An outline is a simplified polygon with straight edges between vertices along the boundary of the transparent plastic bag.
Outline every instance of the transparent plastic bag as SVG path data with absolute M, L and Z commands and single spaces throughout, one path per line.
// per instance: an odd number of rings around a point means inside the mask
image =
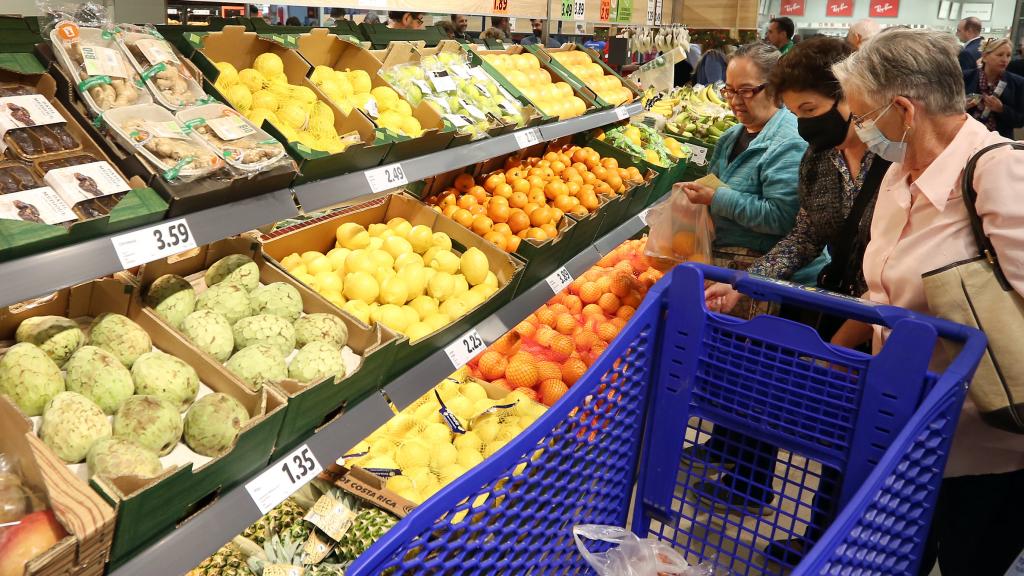
M 187 107 L 212 101 L 204 92 L 198 80 L 194 78 L 182 61 L 184 57 L 150 25 L 123 24 L 118 26 L 116 38 L 123 52 L 152 94 L 160 104 L 172 110 L 181 110 Z
M 647 217 L 647 222 L 650 228 L 649 238 L 645 248 L 645 254 L 655 267 L 665 269 L 684 262 L 710 263 L 712 243 L 714 237 L 713 226 L 707 206 L 694 204 L 690 202 L 680 184 L 675 184 L 668 198 L 650 208 Z
M 46 552 L 63 539 L 67 533 L 54 514 L 44 495 L 25 483 L 20 473 L 18 463 L 13 454 L 0 451 L 0 574 L 22 574 L 28 562 Z
M 648 538 L 643 540 L 624 528 L 604 525 L 578 525 L 573 528 L 573 534 L 579 552 L 599 576 L 649 576 L 678 575 L 695 576 L 700 573 L 692 569 L 681 554 L 663 541 Z M 598 541 L 611 543 L 615 546 L 604 552 L 593 552 L 589 550 L 584 540 Z

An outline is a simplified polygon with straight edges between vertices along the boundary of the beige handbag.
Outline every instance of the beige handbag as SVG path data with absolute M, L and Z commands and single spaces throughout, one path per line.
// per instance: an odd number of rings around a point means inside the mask
M 988 338 L 988 348 L 978 367 L 968 392 L 986 424 L 999 429 L 1024 435 L 1024 354 L 1020 353 L 1024 339 L 1024 299 L 1012 288 L 1002 271 L 995 251 L 983 228 L 975 206 L 977 193 L 973 185 L 975 166 L 980 156 L 993 149 L 1006 145 L 1024 151 L 1024 143 L 1004 142 L 983 148 L 972 156 L 963 170 L 961 187 L 972 230 L 979 248 L 979 257 L 951 264 L 922 275 L 930 311 L 936 316 L 982 330 Z M 956 353 L 955 344 L 942 340 L 948 352 Z

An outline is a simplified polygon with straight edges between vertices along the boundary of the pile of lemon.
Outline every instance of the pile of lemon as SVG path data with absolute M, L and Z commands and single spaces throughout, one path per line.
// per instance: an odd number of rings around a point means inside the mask
M 369 74 L 363 70 L 335 70 L 327 66 L 317 65 L 310 78 L 332 102 L 347 114 L 354 108 L 358 108 L 374 119 L 378 126 L 412 138 L 420 136 L 423 130 L 420 123 L 413 115 L 411 105 L 401 98 L 395 90 L 386 86 L 373 87 Z
M 368 228 L 353 222 L 342 223 L 336 230 L 336 246 L 325 254 L 314 251 L 290 254 L 281 261 L 282 266 L 297 279 L 365 323 L 378 322 L 414 341 L 421 339 L 457 320 L 487 300 L 499 287 L 498 277 L 489 269 L 488 257 L 479 248 L 471 247 L 460 255 L 453 252 L 451 237 L 424 225 L 413 225 L 400 216 L 385 223 L 370 224 Z
M 215 86 L 232 106 L 259 127 L 266 119 L 291 142 L 298 142 L 314 150 L 327 152 L 332 154 L 342 152 L 353 141 L 348 136 L 344 139 L 336 132 L 334 113 L 330 106 L 320 100 L 315 92 L 307 86 L 289 84 L 281 57 L 274 53 L 265 53 L 256 57 L 251 68 L 238 70 L 228 62 L 216 62 L 219 73 Z
M 612 74 L 606 74 L 603 68 L 595 62 L 584 52 L 577 50 L 572 50 L 561 52 L 551 52 L 552 57 L 560 63 L 578 78 L 595 93 L 604 100 L 614 105 L 620 105 L 632 99 L 633 95 L 631 91 L 622 84 L 621 80 Z
M 484 54 L 483 59 L 489 62 L 514 86 L 545 114 L 563 119 L 579 116 L 586 112 L 586 103 L 574 94 L 572 87 L 567 82 L 553 81 L 551 73 L 541 68 L 539 61 L 535 55 L 526 52 L 518 54 Z

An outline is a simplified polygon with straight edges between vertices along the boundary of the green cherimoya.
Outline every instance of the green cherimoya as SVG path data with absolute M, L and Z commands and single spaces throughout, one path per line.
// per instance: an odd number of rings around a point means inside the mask
M 54 397 L 45 407 L 39 432 L 40 438 L 66 463 L 77 463 L 83 460 L 94 443 L 103 438 L 110 437 L 112 432 L 111 425 L 101 408 L 84 395 L 73 392 L 62 392 Z
M 257 391 L 267 384 L 278 382 L 287 378 L 288 374 L 287 364 L 285 358 L 276 347 L 266 344 L 253 344 L 234 354 L 225 364 L 226 368 L 244 382 L 250 389 Z
M 27 416 L 37 416 L 42 414 L 45 406 L 54 397 L 65 390 L 65 383 L 59 367 L 44 351 L 32 343 L 24 342 L 13 345 L 0 359 L 0 394 L 7 395 Z
M 184 335 L 191 343 L 220 362 L 227 361 L 234 349 L 234 339 L 231 325 L 223 315 L 212 310 L 197 310 L 184 319 L 181 329 Z
M 196 305 L 196 310 L 211 310 L 220 314 L 231 324 L 252 315 L 252 309 L 249 294 L 245 289 L 236 284 L 226 283 L 213 286 L 199 294 Z
M 114 414 L 120 407 L 134 392 L 134 385 L 130 371 L 112 354 L 104 349 L 93 346 L 84 346 L 72 356 L 66 365 L 66 385 L 68 390 L 84 395 L 97 404 L 107 414 Z
M 274 347 L 285 357 L 290 354 L 295 347 L 295 331 L 292 323 L 284 318 L 270 314 L 260 314 L 242 319 L 233 325 L 233 333 L 235 349 L 239 350 L 255 344 L 266 344 Z
M 86 459 L 90 476 L 98 476 L 112 478 L 131 476 L 147 479 L 157 476 L 163 469 L 158 456 L 153 452 L 128 439 L 118 438 L 104 438 L 95 442 L 88 452 Z
M 195 290 L 189 282 L 180 276 L 172 274 L 165 274 L 152 282 L 145 296 L 145 303 L 154 309 L 157 314 L 175 328 L 179 328 L 184 319 L 195 310 L 196 298 Z
M 29 342 L 39 347 L 59 366 L 63 366 L 75 351 L 85 344 L 86 338 L 84 333 L 75 321 L 61 316 L 37 316 L 22 321 L 17 328 L 15 337 L 18 342 Z
M 161 456 L 169 454 L 180 441 L 183 430 L 182 418 L 176 406 L 156 396 L 146 395 L 135 395 L 125 401 L 114 417 L 113 422 L 113 433 L 115 437 L 133 440 L 143 447 Z
M 207 286 L 211 287 L 222 283 L 229 284 L 235 284 L 243 288 L 248 292 L 252 292 L 259 284 L 260 269 L 250 257 L 240 254 L 231 254 L 218 260 L 206 271 L 204 278 Z
M 153 351 L 145 354 L 137 359 L 131 370 L 136 395 L 152 395 L 167 401 L 181 412 L 185 412 L 194 400 L 198 392 L 200 380 L 193 367 L 179 358 L 160 351 Z
M 124 366 L 130 368 L 136 359 L 143 354 L 152 350 L 152 342 L 148 333 L 132 320 L 123 315 L 111 313 L 104 313 L 93 320 L 89 335 L 89 344 L 102 348 L 113 354 Z
M 344 321 L 336 315 L 324 313 L 313 313 L 300 318 L 294 322 L 296 346 L 300 348 L 311 342 L 318 341 L 326 342 L 339 350 L 346 345 L 348 337 L 348 328 Z
M 249 415 L 243 405 L 231 396 L 221 393 L 213 393 L 198 399 L 189 410 L 185 417 L 184 426 L 184 436 L 186 444 L 198 454 L 213 457 L 223 454 L 230 449 L 240 431 L 249 419 Z
M 316 382 L 332 376 L 336 382 L 345 377 L 346 372 L 339 349 L 323 341 L 316 341 L 303 346 L 292 360 L 289 366 L 289 378 L 301 382 Z
M 263 286 L 257 287 L 251 294 L 253 312 L 257 314 L 272 314 L 293 322 L 300 316 L 303 310 L 303 302 L 297 289 L 291 285 L 283 282 L 276 282 Z

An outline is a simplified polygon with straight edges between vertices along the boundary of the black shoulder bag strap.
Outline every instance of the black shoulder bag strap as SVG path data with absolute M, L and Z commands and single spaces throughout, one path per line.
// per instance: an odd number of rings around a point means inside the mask
M 891 163 L 876 155 L 862 181 L 860 189 L 843 224 L 829 242 L 831 261 L 822 271 L 818 279 L 818 286 L 834 292 L 846 293 L 853 282 L 849 276 L 859 274 L 859 269 L 853 270 L 849 263 L 854 247 L 857 243 L 860 223 L 867 206 L 877 193 L 883 178 Z
M 961 182 L 961 190 L 972 230 L 980 256 L 988 261 L 992 267 L 995 277 L 1004 291 L 1013 290 L 1002 270 L 994 247 L 984 231 L 981 219 L 977 212 L 976 206 L 977 194 L 973 184 L 975 170 L 977 162 L 982 155 L 992 150 L 1005 146 L 1010 146 L 1016 150 L 1024 150 L 1024 143 L 1011 141 L 993 144 L 978 150 L 968 161 L 964 169 Z

